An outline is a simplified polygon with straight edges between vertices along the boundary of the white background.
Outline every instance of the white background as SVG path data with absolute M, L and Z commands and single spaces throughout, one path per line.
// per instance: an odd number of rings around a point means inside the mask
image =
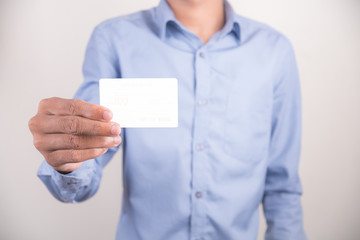
M 0 0 L 0 148 L 1 152 L 0 179 L 0 239 L 54 240 L 67 239 L 114 239 L 121 204 L 121 155 L 117 154 L 111 163 L 105 168 L 103 180 L 99 191 L 94 198 L 80 204 L 63 204 L 54 199 L 35 175 L 42 158 L 32 145 L 32 138 L 27 126 L 28 119 L 35 114 L 40 99 L 53 96 L 71 98 L 82 80 L 81 69 L 86 44 L 95 25 L 108 18 L 155 6 L 159 0 L 75 0 Z M 267 23 L 285 34 L 293 43 L 297 56 L 303 90 L 303 148 L 300 169 L 304 191 L 302 199 L 305 217 L 305 228 L 310 240 L 360 240 L 360 173 L 360 0 L 238 0 L 231 0 L 232 5 L 239 14 Z M 262 218 L 259 231 L 259 239 L 263 238 L 265 226 Z

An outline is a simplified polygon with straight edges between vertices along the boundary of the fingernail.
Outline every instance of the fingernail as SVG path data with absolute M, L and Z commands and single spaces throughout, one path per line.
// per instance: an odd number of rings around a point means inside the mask
M 120 136 L 116 136 L 115 138 L 114 136 L 114 142 L 116 145 L 120 144 L 121 141 L 121 137 Z
M 111 133 L 114 135 L 119 135 L 121 131 L 120 127 L 117 125 L 112 125 L 111 129 Z
M 103 114 L 103 118 L 104 120 L 109 121 L 112 119 L 113 115 L 111 111 L 107 110 L 105 110 Z

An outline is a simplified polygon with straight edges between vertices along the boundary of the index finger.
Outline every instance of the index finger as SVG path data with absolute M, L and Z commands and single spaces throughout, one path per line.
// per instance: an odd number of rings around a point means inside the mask
M 112 112 L 108 109 L 102 106 L 95 104 L 89 103 L 79 99 L 66 99 L 54 97 L 52 98 L 44 99 L 40 102 L 38 111 L 45 114 L 52 115 L 75 116 L 79 116 L 84 117 L 90 119 L 102 121 L 110 121 L 113 116 Z

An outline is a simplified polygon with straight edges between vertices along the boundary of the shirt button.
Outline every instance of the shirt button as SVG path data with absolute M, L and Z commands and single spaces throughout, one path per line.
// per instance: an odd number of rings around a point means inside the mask
M 201 198 L 202 197 L 202 193 L 199 191 L 195 193 L 196 198 Z
M 205 56 L 204 52 L 199 52 L 199 56 L 202 58 L 206 57 Z
M 197 145 L 196 146 L 196 150 L 201 151 L 204 149 L 204 145 L 200 144 L 199 144 Z
M 205 105 L 207 103 L 206 99 L 200 99 L 198 102 L 199 105 Z

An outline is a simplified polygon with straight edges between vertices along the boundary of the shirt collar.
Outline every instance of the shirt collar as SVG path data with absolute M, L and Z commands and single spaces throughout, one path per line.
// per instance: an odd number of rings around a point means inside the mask
M 160 39 L 164 39 L 166 35 L 166 31 L 169 22 L 174 22 L 181 25 L 175 16 L 171 9 L 166 0 L 161 0 L 159 4 L 155 9 L 155 13 L 156 23 L 158 27 Z M 224 0 L 224 6 L 226 18 L 226 22 L 225 25 L 221 31 L 221 37 L 231 32 L 233 32 L 238 41 L 242 40 L 241 39 L 240 28 L 241 25 L 239 21 L 236 17 L 236 15 L 232 7 L 228 2 L 229 1 Z
M 227 34 L 231 32 L 233 32 L 238 40 L 241 40 L 240 30 L 240 26 L 241 26 L 239 21 L 236 17 L 236 15 L 232 7 L 229 3 L 228 1 L 224 0 L 224 6 L 226 18 L 226 22 L 225 25 L 222 30 L 223 32 L 223 34 Z

